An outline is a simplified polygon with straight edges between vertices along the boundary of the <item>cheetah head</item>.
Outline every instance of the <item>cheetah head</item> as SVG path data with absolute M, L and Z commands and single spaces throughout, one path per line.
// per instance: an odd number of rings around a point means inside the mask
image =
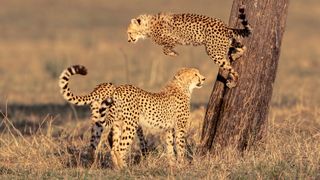
M 150 22 L 152 18 L 152 16 L 150 15 L 141 15 L 136 18 L 132 19 L 131 18 L 131 22 L 128 27 L 127 32 L 128 38 L 128 42 L 136 43 L 139 39 L 144 39 L 148 37 L 151 31 L 150 30 Z
M 183 86 L 186 88 L 188 88 L 189 92 L 193 92 L 191 91 L 195 88 L 201 88 L 205 80 L 205 78 L 204 76 L 200 74 L 199 70 L 194 68 L 182 68 L 180 69 L 179 69 L 174 78 Z

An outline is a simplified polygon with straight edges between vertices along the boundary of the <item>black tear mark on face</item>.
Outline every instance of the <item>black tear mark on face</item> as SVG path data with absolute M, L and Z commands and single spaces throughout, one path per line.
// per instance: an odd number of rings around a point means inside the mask
M 141 24 L 141 19 L 138 18 L 137 21 L 140 26 Z

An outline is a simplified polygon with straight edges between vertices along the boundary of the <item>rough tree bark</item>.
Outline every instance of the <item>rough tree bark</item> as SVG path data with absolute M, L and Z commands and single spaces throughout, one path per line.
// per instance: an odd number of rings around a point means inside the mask
M 230 147 L 241 151 L 245 150 L 261 140 L 264 136 L 266 131 L 267 117 L 274 83 L 276 75 L 277 66 L 280 53 L 280 46 L 285 27 L 289 0 L 234 0 L 231 12 L 229 23 L 230 27 L 242 27 L 237 17 L 239 8 L 241 4 L 245 5 L 245 10 L 249 24 L 253 28 L 253 32 L 249 38 L 245 38 L 242 42 L 247 48 L 245 54 L 232 65 L 239 74 L 238 85 L 232 89 L 228 89 L 223 82 L 217 80 L 214 85 L 212 93 L 208 104 L 203 126 L 201 143 L 203 151 L 212 150 L 222 150 L 226 147 Z M 219 70 L 219 74 L 225 77 L 225 73 Z

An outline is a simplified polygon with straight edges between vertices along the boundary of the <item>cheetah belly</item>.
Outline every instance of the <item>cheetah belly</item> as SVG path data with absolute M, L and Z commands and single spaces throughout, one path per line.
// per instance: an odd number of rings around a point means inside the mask
M 167 121 L 162 118 L 156 117 L 157 116 L 152 116 L 145 114 L 141 115 L 140 114 L 139 120 L 139 124 L 144 128 L 151 129 L 153 131 L 164 131 L 172 127 L 172 123 L 171 123 Z

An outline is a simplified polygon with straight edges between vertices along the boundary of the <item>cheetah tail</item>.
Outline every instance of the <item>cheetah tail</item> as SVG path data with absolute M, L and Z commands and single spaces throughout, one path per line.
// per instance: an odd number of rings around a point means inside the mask
M 247 21 L 245 11 L 245 7 L 243 4 L 239 9 L 239 13 L 240 13 L 238 17 L 240 19 L 242 26 L 243 24 L 244 29 L 232 29 L 234 34 L 238 36 L 244 37 L 248 37 L 252 32 L 252 29 L 248 23 L 248 19 Z
M 59 78 L 59 81 L 60 93 L 63 95 L 64 99 L 73 104 L 80 105 L 84 105 L 89 103 L 91 102 L 84 101 L 87 99 L 83 98 L 86 96 L 77 96 L 72 93 L 69 87 L 69 80 L 71 76 L 76 74 L 85 75 L 87 74 L 87 70 L 84 66 L 78 65 L 73 65 L 64 70 L 61 74 Z

